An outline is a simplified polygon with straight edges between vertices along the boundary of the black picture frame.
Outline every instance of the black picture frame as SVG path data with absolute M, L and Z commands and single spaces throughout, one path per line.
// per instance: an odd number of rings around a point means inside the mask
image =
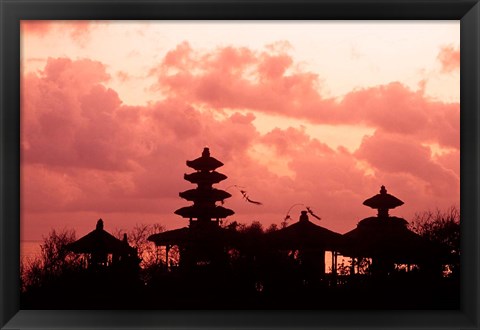
M 100 0 L 0 0 L 1 92 L 0 184 L 0 325 L 2 329 L 30 329 L 119 328 L 123 329 L 164 328 L 312 328 L 320 329 L 351 328 L 411 329 L 415 328 L 479 329 L 479 289 L 479 211 L 479 119 L 480 5 L 478 0 L 327 0 L 272 0 L 195 0 L 139 0 L 112 1 Z M 70 19 L 83 20 L 167 19 L 190 20 L 208 19 L 219 20 L 414 20 L 461 20 L 461 229 L 462 237 L 461 308 L 457 311 L 238 311 L 148 311 L 52 311 L 19 310 L 20 182 L 20 20 L 43 20 Z

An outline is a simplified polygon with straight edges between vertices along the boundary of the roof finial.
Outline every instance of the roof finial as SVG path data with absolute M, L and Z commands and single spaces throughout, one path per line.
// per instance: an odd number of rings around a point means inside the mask
M 299 219 L 300 222 L 309 221 L 309 218 L 307 214 L 307 211 L 303 210 L 302 209 Z
M 382 194 L 386 194 L 387 192 L 387 191 L 384 185 L 382 185 L 381 188 L 380 193 Z
M 103 220 L 100 218 L 97 222 L 96 226 L 96 230 L 103 230 L 104 227 Z
M 208 147 L 204 147 L 204 149 L 202 153 L 202 157 L 209 157 L 210 155 L 209 149 Z

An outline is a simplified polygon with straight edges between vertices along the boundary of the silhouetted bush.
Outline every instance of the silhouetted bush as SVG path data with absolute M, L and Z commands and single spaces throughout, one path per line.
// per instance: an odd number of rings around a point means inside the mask
M 448 209 L 443 211 L 438 209 L 431 211 L 430 210 L 415 214 L 413 221 L 410 224 L 410 229 L 422 236 L 430 240 L 444 244 L 449 247 L 452 253 L 460 253 L 460 210 L 455 206 L 453 206 Z
M 30 289 L 43 287 L 54 282 L 70 273 L 77 271 L 82 268 L 83 262 L 82 258 L 78 255 L 66 249 L 66 245 L 75 241 L 75 230 L 66 230 L 60 231 L 52 230 L 47 236 L 43 238 L 43 242 L 40 246 L 40 256 L 32 260 L 22 260 L 21 273 L 20 271 L 21 281 L 21 285 L 22 291 L 26 291 Z
M 439 243 L 448 248 L 450 255 L 450 261 L 447 272 L 453 275 L 458 275 L 460 264 L 460 210 L 455 205 L 444 211 L 437 209 L 433 211 L 430 210 L 415 214 L 413 221 L 409 225 L 411 230 L 433 242 Z

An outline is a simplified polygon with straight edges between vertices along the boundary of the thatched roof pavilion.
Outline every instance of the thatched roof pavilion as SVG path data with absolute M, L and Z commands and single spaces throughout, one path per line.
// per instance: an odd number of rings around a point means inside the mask
M 358 257 L 381 258 L 387 258 L 397 263 L 412 264 L 426 260 L 432 256 L 432 253 L 438 252 L 438 247 L 407 228 L 408 222 L 402 218 L 394 217 L 389 217 L 388 220 L 376 217 L 372 217 L 361 220 L 355 229 L 345 234 L 344 235 L 345 243 L 344 254 L 349 256 Z
M 377 216 L 365 218 L 358 223 L 356 228 L 343 235 L 344 239 L 344 245 L 341 250 L 344 255 L 356 258 L 372 258 L 374 264 L 380 265 L 381 271 L 385 271 L 385 268 L 392 268 L 394 263 L 401 264 L 412 264 L 431 263 L 438 259 L 443 253 L 443 248 L 431 242 L 408 229 L 408 223 L 405 219 L 389 215 L 389 210 L 404 204 L 403 202 L 394 196 L 387 194 L 387 190 L 382 186 L 379 194 L 365 200 L 363 204 L 370 207 L 378 210 Z
M 82 237 L 76 241 L 71 243 L 66 246 L 67 249 L 75 253 L 91 254 L 91 263 L 106 265 L 107 263 L 107 258 L 108 254 L 114 255 L 120 257 L 136 257 L 137 252 L 135 248 L 131 247 L 128 243 L 127 238 L 125 233 L 123 240 L 118 239 L 106 231 L 104 229 L 104 224 L 102 219 L 98 219 L 95 230 L 94 230 Z
M 312 248 L 333 251 L 338 249 L 342 240 L 342 235 L 340 234 L 313 223 L 308 219 L 307 211 L 302 211 L 299 221 L 289 226 L 273 232 L 269 236 L 272 243 L 277 247 L 283 248 L 298 249 Z
M 299 221 L 289 226 L 270 233 L 268 238 L 271 245 L 276 248 L 282 250 L 298 251 L 299 257 L 302 261 L 303 267 L 307 269 L 311 280 L 315 281 L 325 274 L 325 251 L 332 251 L 332 272 L 336 275 L 336 253 L 333 251 L 338 251 L 342 243 L 342 235 L 315 224 L 310 221 L 308 216 L 307 211 L 301 211 Z

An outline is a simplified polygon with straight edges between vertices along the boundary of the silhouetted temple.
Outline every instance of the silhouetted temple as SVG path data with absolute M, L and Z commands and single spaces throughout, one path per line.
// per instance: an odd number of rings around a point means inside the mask
M 184 179 L 192 183 L 197 184 L 196 188 L 179 193 L 180 197 L 193 202 L 193 205 L 176 210 L 175 213 L 185 218 L 189 218 L 190 223 L 190 227 L 218 225 L 219 219 L 227 217 L 234 214 L 232 210 L 216 205 L 216 202 L 224 200 L 232 196 L 228 192 L 216 189 L 212 187 L 214 183 L 218 183 L 226 179 L 226 176 L 214 170 L 224 165 L 223 163 L 210 156 L 209 148 L 203 148 L 202 156 L 192 161 L 187 161 L 186 164 L 197 171 L 193 173 L 184 175 Z
M 194 203 L 192 205 L 183 207 L 175 211 L 176 214 L 189 219 L 189 227 L 174 230 L 152 235 L 148 239 L 158 246 L 165 246 L 167 253 L 166 257 L 168 261 L 168 252 L 172 245 L 177 245 L 180 249 L 180 264 L 186 266 L 219 264 L 225 261 L 224 251 L 223 247 L 228 239 L 228 235 L 225 230 L 219 227 L 219 220 L 234 214 L 232 210 L 215 204 L 232 196 L 228 192 L 214 188 L 213 185 L 226 179 L 228 177 L 214 170 L 224 165 L 220 161 L 210 156 L 209 148 L 204 148 L 201 157 L 191 161 L 187 161 L 186 165 L 195 170 L 195 172 L 183 175 L 185 180 L 197 185 L 196 189 L 191 189 L 179 193 L 180 197 Z
M 408 223 L 405 219 L 389 215 L 389 210 L 404 204 L 401 200 L 392 195 L 388 194 L 384 186 L 382 186 L 379 194 L 365 200 L 363 204 L 372 208 L 378 210 L 377 216 L 364 219 L 359 222 L 356 228 L 351 231 L 344 234 L 344 246 L 342 250 L 343 255 L 355 258 L 372 258 L 371 270 L 373 274 L 381 274 L 385 275 L 393 271 L 395 264 L 415 265 L 419 265 L 425 269 L 431 269 L 440 265 L 441 248 L 415 233 L 411 231 L 407 228 Z
M 301 261 L 304 272 L 310 276 L 309 280 L 317 280 L 325 274 L 325 251 L 338 251 L 342 241 L 342 235 L 315 224 L 310 221 L 308 216 L 307 211 L 301 211 L 299 221 L 289 226 L 277 231 L 270 233 L 269 238 L 273 246 L 279 249 L 290 251 L 290 253 L 297 253 L 297 258 Z M 332 265 L 332 272 L 336 273 L 336 254 L 333 252 Z
M 67 249 L 75 253 L 87 255 L 87 267 L 110 266 L 117 264 L 134 264 L 133 266 L 138 265 L 139 260 L 137 254 L 137 250 L 129 245 L 128 243 L 126 234 L 124 234 L 123 240 L 119 240 L 105 230 L 103 220 L 99 219 L 94 230 L 76 241 L 71 243 L 66 246 Z

